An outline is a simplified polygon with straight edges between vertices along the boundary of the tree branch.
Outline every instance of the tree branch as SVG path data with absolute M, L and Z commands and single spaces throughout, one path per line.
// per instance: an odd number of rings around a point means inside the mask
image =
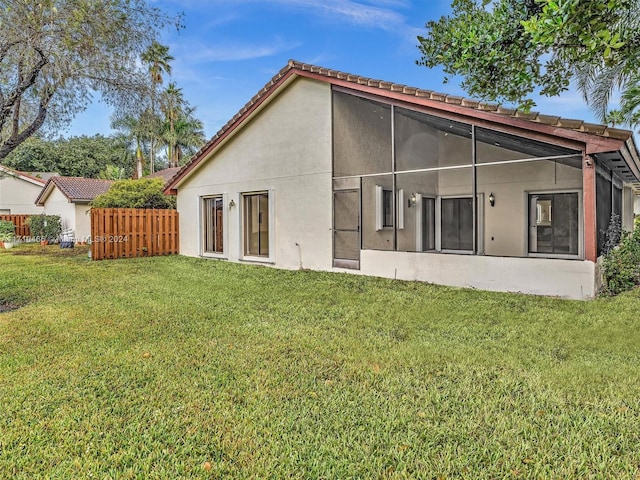
M 25 140 L 31 136 L 43 125 L 46 118 L 48 105 L 55 92 L 55 89 L 49 89 L 41 100 L 39 107 L 38 113 L 32 123 L 20 132 L 18 123 L 17 128 L 15 122 L 10 136 L 0 146 L 0 159 L 4 158 L 20 144 Z
M 49 61 L 40 48 L 33 47 L 35 51 L 39 54 L 40 59 L 30 70 L 26 76 L 22 71 L 22 64 L 19 64 L 18 69 L 18 80 L 17 85 L 3 103 L 2 102 L 0 113 L 0 129 L 5 123 L 7 118 L 12 112 L 17 101 L 21 98 L 25 91 L 34 85 L 42 68 L 49 63 Z M 49 98 L 45 101 L 48 105 Z

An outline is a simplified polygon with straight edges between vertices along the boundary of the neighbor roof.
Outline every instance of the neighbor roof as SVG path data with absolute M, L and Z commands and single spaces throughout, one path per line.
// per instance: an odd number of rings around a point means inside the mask
M 175 194 L 178 184 L 198 166 L 210 153 L 273 95 L 294 76 L 311 78 L 345 88 L 403 103 L 412 106 L 426 108 L 434 113 L 482 125 L 500 126 L 506 131 L 520 131 L 520 135 L 526 134 L 539 139 L 543 137 L 562 139 L 569 143 L 586 145 L 587 154 L 624 150 L 625 161 L 633 171 L 628 178 L 637 182 L 640 178 L 640 157 L 634 141 L 632 132 L 603 125 L 534 112 L 524 112 L 494 104 L 369 78 L 296 61 L 291 59 L 272 79 L 213 136 L 167 184 L 164 192 Z
M 28 182 L 39 186 L 43 186 L 45 184 L 45 180 L 38 178 L 27 173 L 18 171 L 2 165 L 0 165 L 0 175 L 3 173 L 14 177 L 19 178 Z
M 166 183 L 170 180 L 180 171 L 182 167 L 170 167 L 153 173 L 145 176 L 142 178 L 160 178 Z
M 114 182 L 110 180 L 94 179 L 78 177 L 71 177 L 55 176 L 48 180 L 35 202 L 38 206 L 43 206 L 47 198 L 56 186 L 62 192 L 70 203 L 88 203 L 101 194 L 106 193 Z

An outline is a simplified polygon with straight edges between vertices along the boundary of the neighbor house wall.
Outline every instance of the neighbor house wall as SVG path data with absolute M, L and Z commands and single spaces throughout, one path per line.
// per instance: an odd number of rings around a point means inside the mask
M 43 212 L 43 207 L 36 206 L 35 201 L 43 187 L 13 176 L 4 174 L 6 175 L 0 175 L 0 210 L 8 210 L 10 214 L 39 214 Z
M 75 229 L 76 221 L 76 213 L 75 204 L 69 202 L 68 198 L 56 187 L 54 187 L 44 203 L 44 212 L 48 215 L 58 215 L 61 219 L 62 229 Z
M 87 204 L 75 204 L 75 228 L 74 226 L 75 233 L 75 237 L 76 241 L 88 241 L 91 234 L 91 223 L 90 206 Z
M 331 90 L 328 84 L 306 79 L 297 79 L 253 118 L 242 125 L 242 129 L 197 170 L 195 174 L 178 187 L 177 206 L 180 216 L 180 253 L 189 256 L 202 255 L 202 220 L 201 215 L 202 197 L 210 195 L 224 195 L 224 258 L 235 261 L 242 259 L 242 230 L 241 225 L 242 193 L 268 190 L 273 202 L 272 226 L 274 230 L 270 261 L 280 268 L 295 268 L 330 269 L 332 264 L 331 105 Z M 229 206 L 232 199 L 235 205 Z

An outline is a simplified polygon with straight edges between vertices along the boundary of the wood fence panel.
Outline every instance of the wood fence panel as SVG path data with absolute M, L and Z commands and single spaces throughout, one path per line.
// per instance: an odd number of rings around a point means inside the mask
M 91 210 L 91 251 L 93 260 L 177 254 L 179 250 L 178 212 L 173 210 L 139 209 L 95 208 Z
M 27 219 L 32 215 L 14 215 L 4 214 L 0 216 L 0 220 L 6 220 L 10 221 L 14 224 L 16 228 L 15 233 L 16 237 L 30 237 L 31 235 L 29 227 L 27 224 Z

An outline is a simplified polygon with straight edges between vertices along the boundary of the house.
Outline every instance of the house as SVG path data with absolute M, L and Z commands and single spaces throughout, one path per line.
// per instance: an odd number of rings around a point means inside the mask
M 36 206 L 35 201 L 44 186 L 45 181 L 29 174 L 17 171 L 7 167 L 0 165 L 0 214 L 8 215 L 31 214 L 37 214 L 42 213 L 43 207 Z
M 600 278 L 597 264 L 612 212 L 620 215 L 625 230 L 633 226 L 633 194 L 640 186 L 640 157 L 631 132 L 540 113 L 525 113 L 503 107 L 291 61 L 212 138 L 169 183 L 164 193 L 177 194 L 181 254 L 295 269 L 302 268 L 355 273 L 498 291 L 513 291 L 580 299 L 595 296 Z
M 107 180 L 73 177 L 54 176 L 49 179 L 41 190 L 35 203 L 44 208 L 44 212 L 48 215 L 60 215 L 63 230 L 73 229 L 77 241 L 88 241 L 91 234 L 91 222 L 89 212 L 90 208 L 89 203 L 96 197 L 108 191 L 113 181 Z

